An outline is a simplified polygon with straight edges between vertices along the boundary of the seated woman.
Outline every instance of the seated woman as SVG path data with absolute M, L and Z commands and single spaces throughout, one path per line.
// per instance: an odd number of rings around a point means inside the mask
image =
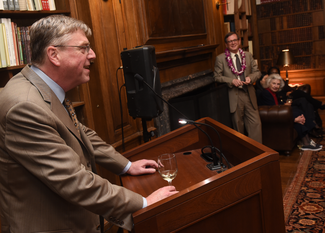
M 277 94 L 278 101 L 284 103 L 289 99 L 293 101 L 300 98 L 304 98 L 313 106 L 313 110 L 315 115 L 315 121 L 317 129 L 316 128 L 314 132 L 312 132 L 312 136 L 317 137 L 321 137 L 323 133 L 322 128 L 322 121 L 319 115 L 318 110 L 319 109 L 323 110 L 325 109 L 325 105 L 320 101 L 314 98 L 310 95 L 310 90 L 311 88 L 309 84 L 305 84 L 297 89 L 295 88 L 290 87 L 286 81 L 285 84 L 281 91 L 278 91 Z M 266 76 L 273 74 L 280 74 L 280 72 L 279 68 L 275 66 L 276 67 L 270 67 Z M 263 81 L 260 82 L 263 83 Z
M 287 105 L 291 105 L 293 114 L 294 127 L 297 132 L 302 144 L 301 150 L 307 150 L 318 151 L 322 149 L 321 145 L 317 144 L 312 140 L 310 139 L 308 134 L 314 129 L 315 125 L 313 117 L 313 106 L 304 98 L 300 98 L 291 103 L 283 103 Z M 263 105 L 277 105 L 282 104 L 278 99 L 277 94 L 285 85 L 283 80 L 279 74 L 271 74 L 265 79 L 265 83 L 263 83 L 264 89 L 259 93 L 258 100 L 258 105 L 262 106 Z

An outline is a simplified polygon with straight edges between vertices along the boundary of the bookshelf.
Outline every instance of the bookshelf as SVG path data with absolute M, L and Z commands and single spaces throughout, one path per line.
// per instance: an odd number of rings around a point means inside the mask
M 33 11 L 6 10 L 0 11 L 0 18 L 10 18 L 12 22 L 16 23 L 18 27 L 26 27 L 30 26 L 39 19 L 50 15 L 57 14 L 68 15 L 66 16 L 76 17 L 75 13 L 73 12 L 73 8 L 75 3 L 74 0 L 55 0 L 55 6 L 56 10 L 51 11 L 47 10 Z M 74 106 L 78 115 L 79 120 L 83 123 L 87 125 L 92 125 L 89 119 L 92 119 L 89 110 L 85 109 L 85 100 L 87 103 L 88 89 L 87 84 L 85 84 L 75 88 L 67 93 L 67 96 L 71 99 Z M 27 62 L 22 65 L 10 65 L 6 67 L 0 68 L 0 88 L 3 88 L 8 81 L 15 75 L 20 72 L 21 69 L 26 66 Z
M 251 25 L 254 17 L 252 14 L 252 10 L 255 6 L 255 0 L 227 1 L 229 5 L 226 5 L 224 0 L 222 4 L 225 4 L 223 8 L 225 27 L 225 34 L 231 31 L 237 33 L 241 38 L 242 43 L 241 48 L 246 51 L 250 51 L 253 55 L 253 46 L 252 42 L 253 38 L 253 34 Z
M 323 68 L 325 64 L 325 50 L 324 9 L 323 0 L 284 0 L 280 1 L 275 1 L 257 5 L 258 32 L 261 68 L 262 71 L 266 71 L 268 67 L 276 65 L 277 61 L 278 55 L 282 50 L 288 48 L 292 51 L 295 58 L 296 64 L 290 65 L 289 70 L 314 69 Z
M 234 15 L 235 29 L 237 34 L 241 37 L 242 45 L 242 49 L 246 51 L 248 51 L 248 22 L 247 18 L 246 9 L 247 8 L 246 4 L 242 4 L 246 1 L 242 1 L 242 2 L 241 6 L 238 6 L 238 1 L 234 1 Z

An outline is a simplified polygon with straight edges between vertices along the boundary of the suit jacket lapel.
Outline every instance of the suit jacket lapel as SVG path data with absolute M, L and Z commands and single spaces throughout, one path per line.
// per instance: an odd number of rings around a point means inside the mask
M 32 86 L 33 85 L 37 88 L 40 94 L 48 105 L 51 110 L 66 126 L 73 135 L 78 138 L 80 142 L 84 144 L 82 140 L 69 115 L 65 108 L 54 93 L 46 83 L 32 70 L 27 66 L 20 72 L 31 82 Z

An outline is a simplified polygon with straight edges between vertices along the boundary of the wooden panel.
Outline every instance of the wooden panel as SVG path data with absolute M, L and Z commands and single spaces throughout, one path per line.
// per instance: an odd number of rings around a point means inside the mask
M 221 211 L 216 213 L 212 214 L 206 218 L 197 220 L 187 227 L 175 232 L 182 233 L 187 233 L 194 232 L 192 233 L 203 232 L 214 232 L 231 233 L 240 231 L 240 232 L 259 233 L 264 232 L 263 230 L 262 221 L 263 215 L 260 210 L 261 208 L 261 197 L 259 192 L 257 194 L 246 199 L 242 200 L 235 205 L 228 206 Z M 244 219 L 241 213 L 245 213 L 251 218 L 247 219 Z M 234 225 L 234 219 L 237 222 Z M 211 227 L 211 222 L 213 223 Z M 246 207 L 249 206 L 249 208 Z
M 199 121 L 212 126 L 219 132 L 222 143 L 222 150 L 233 167 L 219 174 L 206 168 L 207 163 L 200 156 L 200 148 L 208 143 L 208 139 L 203 133 L 193 126 L 185 126 L 123 154 L 134 161 L 141 158 L 156 159 L 159 154 L 167 152 L 175 152 L 178 160 L 179 172 L 173 183 L 179 193 L 138 211 L 133 214 L 134 220 L 134 232 L 210 232 L 213 228 L 217 232 L 229 233 L 238 232 L 261 233 L 285 232 L 283 217 L 283 209 L 278 154 L 270 149 L 209 118 L 204 118 Z M 166 185 L 166 181 L 161 178 L 158 173 L 141 176 L 122 176 L 122 182 L 125 187 L 146 196 L 158 188 Z M 210 127 L 203 127 L 211 137 L 215 145 L 219 148 L 221 142 Z M 182 152 L 192 152 L 186 154 Z
M 314 96 L 325 96 L 325 70 L 314 70 L 308 69 L 310 70 L 296 70 L 288 71 L 289 83 L 300 83 L 307 84 L 311 85 L 311 95 Z M 281 72 L 281 76 L 285 78 L 285 72 Z
M 161 71 L 161 78 L 162 82 L 178 78 L 209 69 L 213 69 L 215 55 L 221 33 L 217 33 L 222 13 L 217 11 L 213 1 L 195 0 L 166 1 L 130 0 L 95 1 L 85 0 L 76 1 L 70 0 L 74 2 L 73 8 L 77 16 L 93 28 L 93 37 L 91 44 L 97 56 L 91 71 L 91 79 L 89 83 L 90 111 L 93 112 L 95 129 L 104 140 L 121 148 L 122 128 L 125 137 L 130 145 L 141 141 L 141 134 L 142 128 L 140 119 L 134 119 L 128 115 L 127 102 L 125 89 L 120 87 L 124 84 L 123 71 L 118 69 L 122 64 L 120 56 L 121 51 L 145 44 L 153 44 L 156 49 L 158 66 Z M 122 114 L 120 110 L 119 95 L 121 95 Z M 152 122 L 148 122 L 148 127 L 154 126 Z
M 180 0 L 176 1 L 172 0 L 157 0 L 153 1 L 145 0 L 145 7 L 146 17 L 148 32 L 149 39 L 159 38 L 164 37 L 171 37 L 187 35 L 206 34 L 206 28 L 204 15 L 205 15 L 204 9 L 203 0 Z

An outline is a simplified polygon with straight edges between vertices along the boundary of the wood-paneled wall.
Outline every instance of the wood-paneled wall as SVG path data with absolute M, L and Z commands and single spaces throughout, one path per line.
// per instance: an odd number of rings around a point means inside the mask
M 311 85 L 311 95 L 316 97 L 320 97 L 325 96 L 325 70 L 306 69 L 308 70 L 289 70 L 288 72 L 289 84 L 293 84 L 298 83 L 303 84 L 307 84 Z M 286 73 L 285 71 L 281 71 L 281 77 L 286 77 Z
M 162 83 L 209 69 L 213 70 L 215 56 L 223 51 L 223 36 L 223 16 L 221 10 L 216 10 L 215 0 L 157 0 L 153 1 L 145 0 L 72 0 L 76 17 L 86 22 L 93 29 L 93 37 L 91 41 L 91 46 L 95 51 L 97 58 L 91 70 L 91 79 L 89 83 L 90 102 L 88 103 L 93 114 L 94 129 L 107 142 L 116 146 L 121 152 L 122 125 L 124 134 L 126 149 L 129 149 L 141 143 L 141 138 L 142 127 L 140 119 L 134 119 L 128 115 L 125 88 L 121 88 L 124 83 L 123 70 L 118 68 L 122 66 L 120 55 L 121 51 L 143 45 L 155 45 L 157 64 L 160 71 L 160 79 Z M 123 115 L 122 124 L 119 100 L 119 91 L 120 87 Z M 148 127 L 154 127 L 153 123 L 149 121 Z

